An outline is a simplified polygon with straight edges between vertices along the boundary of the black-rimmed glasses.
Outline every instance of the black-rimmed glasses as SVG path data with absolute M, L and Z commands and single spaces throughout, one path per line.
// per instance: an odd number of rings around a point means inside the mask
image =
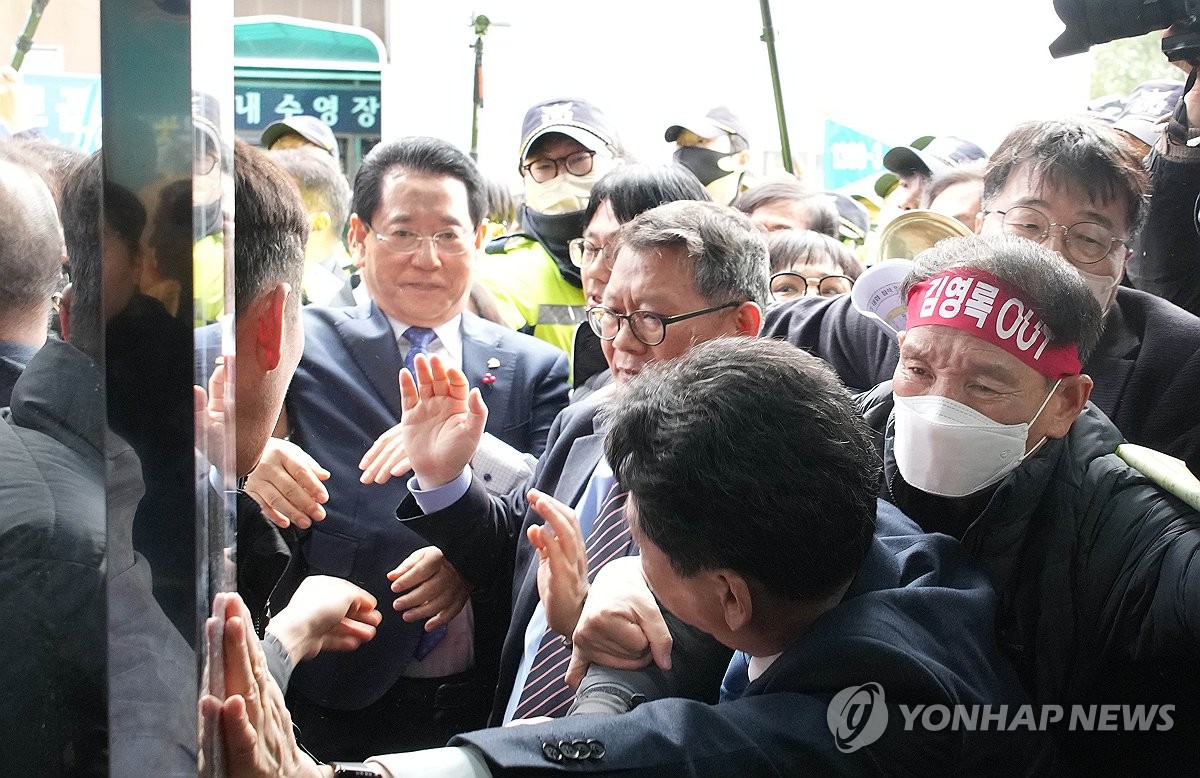
M 634 337 L 644 345 L 652 347 L 664 342 L 667 325 L 740 305 L 740 301 L 732 301 L 724 304 L 673 316 L 663 316 L 653 312 L 640 310 L 624 315 L 604 306 L 593 306 L 588 308 L 586 312 L 589 324 L 593 332 L 602 340 L 613 341 L 619 332 L 622 320 L 627 322 Z
M 770 276 L 770 293 L 773 301 L 781 302 L 808 295 L 823 297 L 832 297 L 849 293 L 853 287 L 853 280 L 845 275 L 834 275 L 815 277 L 807 277 L 791 271 L 784 271 Z
M 558 158 L 543 158 L 522 166 L 521 169 L 529 174 L 536 183 L 544 183 L 553 179 L 558 175 L 560 169 L 564 169 L 569 173 L 576 176 L 583 176 L 592 172 L 594 161 L 595 151 L 583 150 Z

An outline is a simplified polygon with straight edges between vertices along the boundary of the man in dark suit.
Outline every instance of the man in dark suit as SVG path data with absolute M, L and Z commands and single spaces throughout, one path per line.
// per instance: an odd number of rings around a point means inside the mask
M 684 699 L 653 700 L 622 716 L 591 715 L 470 733 L 453 740 L 450 748 L 372 758 L 355 774 L 493 776 L 587 773 L 629 776 L 1028 774 L 1044 767 L 1043 736 L 1027 727 L 924 726 L 915 706 L 1016 711 L 1023 701 L 1018 681 L 995 647 L 992 618 L 996 602 L 984 575 L 970 565 L 961 546 L 943 535 L 923 535 L 898 510 L 877 500 L 878 461 L 862 416 L 830 370 L 818 360 L 784 344 L 749 338 L 723 338 L 696 346 L 686 355 L 630 381 L 610 417 L 604 451 L 629 494 L 627 510 L 647 582 L 673 613 L 739 651 L 728 669 L 723 701 L 715 706 Z M 228 751 L 240 775 L 269 775 L 274 766 L 251 761 L 268 755 L 295 775 L 335 775 L 348 767 L 316 765 L 295 746 L 286 716 L 276 717 L 272 681 L 246 672 L 258 651 L 256 643 L 239 638 L 230 652 L 237 666 L 224 701 L 206 697 L 202 709 L 223 719 Z
M 305 352 L 289 390 L 285 410 L 292 440 L 330 472 L 323 520 L 313 525 L 298 547 L 307 571 L 349 579 L 382 600 L 392 599 L 387 574 L 427 541 L 394 519 L 394 508 L 408 495 L 404 479 L 362 484 L 358 464 L 373 443 L 402 420 L 396 374 L 419 354 L 435 354 L 462 370 L 491 406 L 486 431 L 519 451 L 540 455 L 554 417 L 567 404 L 566 356 L 547 344 L 482 320 L 465 310 L 475 253 L 483 234 L 485 182 L 470 159 L 448 143 L 428 138 L 408 138 L 377 146 L 362 163 L 355 180 L 348 242 L 371 300 L 354 308 L 305 308 Z M 441 743 L 452 734 L 483 723 L 494 680 L 492 671 L 499 635 L 488 623 L 505 610 L 491 605 L 488 591 L 479 589 L 469 607 L 442 629 L 422 630 L 424 619 L 386 615 L 375 640 L 353 655 L 320 657 L 297 673 L 288 691 L 308 746 L 321 756 L 335 757 L 344 749 L 409 747 Z M 465 600 L 466 586 L 456 581 L 456 596 Z
M 1081 120 L 1034 122 L 1018 126 L 999 145 L 986 172 L 982 211 L 975 226 L 979 234 L 1015 233 L 1048 246 L 1081 273 L 1105 315 L 1103 338 L 1082 370 L 1096 382 L 1091 399 L 1130 442 L 1160 450 L 1185 461 L 1193 472 L 1200 472 L 1200 425 L 1195 409 L 1200 387 L 1200 318 L 1156 296 L 1120 285 L 1135 237 L 1144 220 L 1150 185 L 1141 160 L 1115 130 Z M 830 362 L 848 385 L 863 392 L 893 376 L 899 354 L 894 340 L 857 313 L 848 296 L 832 300 L 805 298 L 775 308 L 768 314 L 763 335 L 785 339 Z
M 621 494 L 603 452 L 604 428 L 597 416 L 611 392 L 605 391 L 565 410 L 554 423 L 549 444 L 532 481 L 502 497 L 488 496 L 481 480 L 465 466 L 474 444 L 468 437 L 457 450 L 437 435 L 442 419 L 407 418 L 403 428 L 418 488 L 399 508 L 398 516 L 443 551 L 453 566 L 476 587 L 491 589 L 503 585 L 512 605 L 491 719 L 493 724 L 543 715 L 564 715 L 573 696 L 563 681 L 569 650 L 550 651 L 573 631 L 590 577 L 604 557 L 637 552 L 625 533 L 606 551 L 597 544 L 609 496 Z M 761 306 L 767 295 L 767 255 L 762 235 L 745 216 L 709 202 L 679 201 L 646 211 L 624 226 L 611 247 L 617 256 L 601 305 L 590 309 L 589 317 L 615 377 L 616 391 L 649 364 L 679 357 L 696 344 L 723 336 L 756 336 L 761 320 Z M 534 545 L 545 546 L 549 534 L 540 525 L 548 520 L 556 533 L 574 537 L 571 566 L 576 575 L 551 587 Z M 614 502 L 615 518 L 623 527 L 623 514 Z M 530 501 L 530 486 L 542 493 Z

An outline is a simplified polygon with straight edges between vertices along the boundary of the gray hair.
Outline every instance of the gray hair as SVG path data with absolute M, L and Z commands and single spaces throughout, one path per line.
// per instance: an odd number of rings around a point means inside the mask
M 718 305 L 737 297 L 763 305 L 769 296 L 769 264 L 767 247 L 762 232 L 744 215 L 728 207 L 711 202 L 693 201 L 676 201 L 645 211 L 623 226 L 615 239 L 615 252 L 627 249 L 642 252 L 667 248 L 681 248 L 690 261 L 696 290 L 702 297 Z
M 1071 344 L 1076 345 L 1081 363 L 1086 363 L 1099 341 L 1103 328 L 1103 319 L 1100 307 L 1077 271 L 1053 251 L 1025 238 L 1004 234 L 944 239 L 916 257 L 915 265 L 903 282 L 901 291 L 905 299 L 913 287 L 930 277 L 949 269 L 963 267 L 983 270 L 1018 290 L 1044 324 L 1050 347 Z
M 5 215 L 0 221 L 0 316 L 25 315 L 44 306 L 48 309 L 51 296 L 56 290 L 62 267 L 63 237 L 58 215 L 51 192 L 37 173 L 21 165 L 0 159 L 0 212 Z

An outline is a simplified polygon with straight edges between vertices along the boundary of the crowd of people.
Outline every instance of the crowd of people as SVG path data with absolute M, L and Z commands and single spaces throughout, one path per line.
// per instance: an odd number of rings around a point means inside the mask
M 379 143 L 347 181 L 333 132 L 316 117 L 294 116 L 222 151 L 232 156 L 235 371 L 219 353 L 221 294 L 205 271 L 224 257 L 221 207 L 188 181 L 162 187 L 155 209 L 105 178 L 103 153 L 74 154 L 38 140 L 0 140 L 0 496 L 6 689 L 4 763 L 31 774 L 174 774 L 219 760 L 230 775 L 501 776 L 572 770 L 626 775 L 1123 774 L 1200 769 L 1200 484 L 1166 460 L 1130 460 L 1127 451 L 1153 448 L 1200 473 L 1200 92 L 1180 90 L 1151 116 L 1076 116 L 1017 125 L 992 153 L 953 134 L 922 138 L 887 153 L 875 200 L 813 190 L 795 175 L 753 178 L 747 129 L 725 106 L 664 128 L 672 165 L 631 161 L 602 110 L 583 99 L 547 100 L 528 109 L 515 153 L 520 195 L 484 179 L 469 156 L 445 140 L 411 136 Z M 896 334 L 865 315 L 855 287 L 870 282 L 882 228 L 923 213 L 955 226 L 910 256 L 896 294 L 907 324 Z M 189 522 L 197 494 L 210 495 L 211 521 L 236 520 L 236 592 L 219 594 L 201 629 L 192 584 L 197 548 L 214 578 L 225 560 Z M 215 472 L 228 461 L 238 478 L 235 515 L 226 518 Z M 221 449 L 229 400 L 236 410 L 232 452 Z M 201 688 L 194 672 L 197 649 L 208 659 Z

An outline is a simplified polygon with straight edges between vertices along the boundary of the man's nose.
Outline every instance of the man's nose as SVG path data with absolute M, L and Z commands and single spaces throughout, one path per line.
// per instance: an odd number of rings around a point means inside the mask
M 435 241 L 431 238 L 427 237 L 422 237 L 419 241 L 412 258 L 413 264 L 420 267 L 435 269 L 440 266 L 440 259 L 438 255 Z
M 1060 225 L 1050 225 L 1047 230 L 1046 237 L 1042 240 L 1042 245 L 1055 251 L 1061 255 L 1066 256 L 1066 228 Z

